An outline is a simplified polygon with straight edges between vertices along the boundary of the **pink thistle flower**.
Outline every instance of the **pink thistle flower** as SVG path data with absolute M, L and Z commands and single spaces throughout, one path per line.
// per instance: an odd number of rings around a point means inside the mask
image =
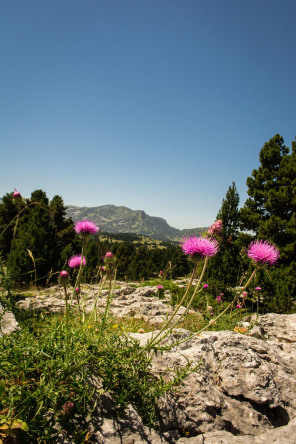
M 203 288 L 206 289 L 210 287 L 208 286 L 210 285 L 204 284 Z
M 17 200 L 22 198 L 21 194 L 15 189 L 15 191 L 14 191 L 12 196 L 14 197 L 12 198 Z
M 159 274 L 162 275 L 163 273 L 162 269 L 161 271 L 160 269 Z
M 256 287 L 255 290 L 260 291 L 261 291 L 261 287 Z
M 217 302 L 220 303 L 222 302 L 222 299 L 220 295 L 219 294 L 216 298 Z
M 60 280 L 64 282 L 68 280 L 69 279 L 69 275 L 67 271 L 63 270 L 64 271 L 61 271 L 59 276 Z
M 213 223 L 208 231 L 208 234 L 215 235 L 220 234 L 222 230 L 223 224 L 222 220 L 220 219 L 216 221 L 215 220 L 214 225 Z
M 68 266 L 71 268 L 79 268 L 81 264 L 84 266 L 86 265 L 86 260 L 84 256 L 83 257 L 80 255 L 75 255 L 70 258 L 68 262 Z
M 257 263 L 264 264 L 272 265 L 279 259 L 280 253 L 278 249 L 272 244 L 262 240 L 254 240 L 249 246 L 247 252 L 248 257 Z
M 108 252 L 105 254 L 105 258 L 112 258 L 113 257 L 113 253 L 112 252 Z
M 237 303 L 236 308 L 241 309 L 242 307 L 239 303 L 238 305 Z
M 106 272 L 106 267 L 104 266 L 102 266 L 101 269 L 102 272 Z
M 67 401 L 62 407 L 62 409 L 60 413 L 60 414 L 65 415 L 69 415 L 72 411 L 74 407 L 74 406 L 73 402 Z
M 215 314 L 212 312 L 209 314 L 212 316 Z
M 163 287 L 162 285 L 158 285 L 157 287 L 160 291 L 161 289 L 162 291 Z
M 243 295 L 243 298 L 247 296 L 247 292 L 243 292 L 242 297 Z
M 95 234 L 99 231 L 99 227 L 94 224 L 94 223 L 87 220 L 83 220 L 85 221 L 79 221 L 74 224 L 75 233 L 85 235 Z
M 186 238 L 181 242 L 181 246 L 185 254 L 191 256 L 195 258 L 212 257 L 219 251 L 218 242 L 214 239 L 209 238 L 192 236 L 193 237 Z
M 77 286 L 74 290 L 75 294 L 78 294 L 76 295 L 80 294 L 80 290 Z

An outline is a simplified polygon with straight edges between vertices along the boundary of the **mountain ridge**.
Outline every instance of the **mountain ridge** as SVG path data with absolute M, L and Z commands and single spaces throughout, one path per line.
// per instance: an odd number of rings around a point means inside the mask
M 170 226 L 164 218 L 149 215 L 143 210 L 133 210 L 127 207 L 109 204 L 95 207 L 82 207 L 70 205 L 66 206 L 67 210 L 67 216 L 72 218 L 74 222 L 78 220 L 88 219 L 100 226 L 101 231 L 112 233 L 134 233 L 143 235 L 162 240 L 173 241 L 180 241 L 183 237 L 195 234 L 199 235 L 209 227 L 203 227 L 180 230 Z

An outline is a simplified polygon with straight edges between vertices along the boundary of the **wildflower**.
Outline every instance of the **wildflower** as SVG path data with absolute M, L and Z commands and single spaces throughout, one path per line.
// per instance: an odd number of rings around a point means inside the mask
M 145 332 L 143 328 L 140 328 L 138 331 L 138 333 L 144 333 Z
M 78 234 L 82 234 L 86 235 L 95 234 L 99 231 L 99 227 L 94 224 L 94 223 L 87 220 L 83 220 L 85 221 L 79 221 L 74 224 L 74 228 L 76 233 Z
M 280 255 L 279 250 L 272 244 L 266 241 L 260 240 L 261 241 L 256 240 L 251 243 L 248 248 L 247 253 L 248 257 L 257 263 L 273 265 L 278 259 Z
M 210 313 L 212 317 L 214 314 L 213 312 Z
M 161 289 L 162 291 L 163 287 L 162 285 L 158 285 L 157 287 L 160 291 Z
M 86 261 L 85 257 L 80 255 L 75 255 L 77 256 L 73 256 L 69 259 L 68 264 L 70 268 L 79 268 L 81 264 L 84 266 L 86 265 Z
M 78 287 L 77 286 L 74 290 L 74 291 L 76 295 L 80 294 L 80 288 Z
M 191 236 L 193 237 L 186 238 L 182 241 L 181 246 L 185 254 L 191 256 L 195 258 L 212 257 L 217 253 L 219 248 L 218 243 L 215 239 L 201 237 Z
M 255 290 L 260 291 L 261 291 L 261 287 L 256 287 Z
M 105 254 L 105 258 L 112 258 L 113 256 L 112 252 L 108 252 Z
M 68 280 L 69 279 L 69 275 L 67 271 L 63 270 L 64 271 L 61 271 L 59 276 L 60 280 L 64 282 Z
M 216 301 L 219 303 L 223 302 L 222 301 L 222 299 L 220 295 L 219 294 L 216 298 Z
M 220 219 L 216 221 L 215 222 L 215 223 L 211 225 L 210 229 L 208 230 L 208 234 L 213 235 L 219 235 L 221 233 L 223 225 L 223 223 L 221 219 Z
M 242 296 L 243 296 L 244 299 L 247 295 L 247 292 L 243 292 Z
M 238 305 L 237 303 L 236 308 L 241 309 L 242 307 L 239 303 Z
M 159 274 L 162 275 L 163 273 L 162 269 L 161 271 L 160 269 Z
M 102 272 L 106 272 L 106 267 L 104 266 L 102 266 L 101 269 Z
M 22 198 L 21 194 L 15 189 L 15 192 L 14 190 L 12 197 L 14 198 L 12 199 L 18 200 Z
M 118 328 L 118 325 L 116 323 L 115 326 L 114 324 L 112 328 Z
M 206 284 L 204 284 L 203 288 L 206 289 L 210 286 Z
M 62 407 L 62 409 L 60 413 L 60 414 L 65 415 L 69 415 L 72 411 L 74 407 L 74 406 L 73 402 L 67 401 Z

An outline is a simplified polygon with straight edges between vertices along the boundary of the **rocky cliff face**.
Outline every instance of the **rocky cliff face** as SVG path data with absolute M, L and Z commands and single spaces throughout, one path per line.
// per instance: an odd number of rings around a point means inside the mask
M 105 205 L 104 206 L 92 207 L 87 207 L 67 206 L 67 215 L 75 221 L 77 220 L 88 219 L 99 225 L 103 232 L 116 233 L 135 233 L 140 234 L 158 239 L 165 240 L 180 241 L 184 235 L 199 234 L 207 229 L 206 227 L 184 230 L 179 230 L 170 226 L 165 219 L 158 217 L 154 217 L 147 215 L 144 211 L 140 210 L 135 211 L 123 206 Z

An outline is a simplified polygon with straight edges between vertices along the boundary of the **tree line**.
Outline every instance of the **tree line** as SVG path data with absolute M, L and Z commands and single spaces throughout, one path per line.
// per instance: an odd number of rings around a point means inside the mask
M 296 141 L 292 142 L 291 150 L 285 145 L 282 137 L 277 134 L 264 145 L 259 154 L 260 166 L 247 178 L 248 198 L 243 207 L 239 209 L 239 196 L 234 182 L 229 187 L 217 216 L 223 223 L 219 254 L 210 260 L 206 278 L 214 292 L 220 291 L 226 294 L 233 287 L 239 285 L 249 266 L 243 251 L 253 238 L 259 238 L 274 243 L 280 250 L 281 254 L 278 265 L 267 272 L 259 271 L 255 283 L 260 283 L 266 309 L 281 311 L 291 308 L 295 297 L 296 281 Z M 67 268 L 68 257 L 81 252 L 81 243 L 73 228 L 73 220 L 66 217 L 66 208 L 61 197 L 56 195 L 50 202 L 43 190 L 35 190 L 29 199 L 15 199 L 12 192 L 4 196 L 0 205 L 0 249 L 2 258 L 14 284 L 18 286 L 28 285 L 36 279 L 37 286 L 56 282 L 58 273 L 62 269 Z M 182 251 L 178 244 L 167 242 L 153 246 L 141 243 L 141 237 L 135 234 L 111 234 L 102 241 L 99 234 L 88 245 L 86 253 L 87 263 L 84 272 L 85 280 L 97 275 L 105 253 L 110 250 L 116 257 L 117 274 L 118 278 L 128 280 L 140 280 L 158 276 L 160 271 L 166 272 L 168 278 L 184 277 L 191 271 L 192 265 Z

